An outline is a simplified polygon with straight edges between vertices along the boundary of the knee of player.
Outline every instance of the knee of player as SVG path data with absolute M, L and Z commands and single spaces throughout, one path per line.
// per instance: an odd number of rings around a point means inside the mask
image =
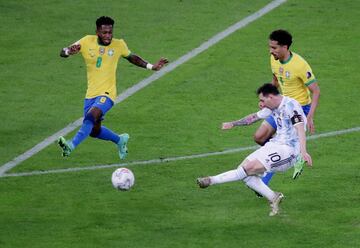
M 248 176 L 253 174 L 254 169 L 254 165 L 253 161 L 250 161 L 248 160 L 244 162 L 236 169 L 239 170 L 243 169 Z
M 261 162 L 256 159 L 251 161 L 250 161 L 243 165 L 243 168 L 247 175 L 249 176 L 256 175 L 265 171 L 266 171 L 265 167 L 261 164 Z

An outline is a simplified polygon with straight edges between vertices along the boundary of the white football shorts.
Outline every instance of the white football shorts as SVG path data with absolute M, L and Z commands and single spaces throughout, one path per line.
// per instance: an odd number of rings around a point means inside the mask
M 270 141 L 260 148 L 249 155 L 246 159 L 250 161 L 257 159 L 263 164 L 267 171 L 276 172 L 283 172 L 292 167 L 296 163 L 299 153 L 292 147 L 285 145 L 274 143 Z

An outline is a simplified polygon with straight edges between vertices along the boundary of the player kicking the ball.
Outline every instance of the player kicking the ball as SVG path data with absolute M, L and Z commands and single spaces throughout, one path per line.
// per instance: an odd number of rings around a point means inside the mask
M 96 35 L 88 35 L 84 37 L 77 42 L 61 50 L 60 56 L 65 58 L 80 52 L 82 55 L 86 64 L 87 70 L 88 87 L 84 103 L 84 118 L 82 126 L 75 136 L 71 140 L 67 140 L 63 137 L 59 137 L 58 143 L 62 150 L 62 155 L 67 156 L 85 139 L 89 136 L 100 139 L 111 141 L 117 145 L 119 152 L 120 159 L 124 159 L 127 154 L 127 143 L 130 136 L 126 133 L 119 135 L 102 125 L 100 125 L 106 113 L 112 108 L 115 99 L 117 95 L 116 90 L 116 71 L 118 62 L 121 57 L 125 58 L 131 63 L 137 66 L 157 71 L 161 69 L 164 65 L 168 63 L 167 59 L 161 58 L 157 63 L 153 65 L 145 61 L 140 57 L 135 54 L 131 53 L 123 39 L 113 39 L 113 32 L 114 20 L 109 17 L 103 16 L 96 20 Z
M 265 107 L 258 112 L 251 114 L 239 120 L 230 122 L 226 122 L 222 124 L 222 130 L 230 129 L 236 126 L 240 126 L 249 125 L 261 119 L 265 119 L 271 115 L 277 121 L 277 128 L 275 136 L 268 142 L 250 155 L 240 164 L 238 168 L 218 175 L 200 178 L 197 179 L 197 183 L 202 189 L 212 185 L 241 180 L 250 188 L 257 192 L 269 200 L 271 208 L 270 217 L 279 214 L 279 205 L 284 196 L 282 193 L 273 191 L 261 180 L 261 176 L 266 172 L 283 172 L 292 167 L 299 159 L 303 159 L 309 166 L 312 166 L 312 160 L 306 149 L 306 138 L 305 133 L 306 121 L 306 117 L 299 103 L 291 98 L 281 95 L 276 87 L 272 84 L 265 84 L 257 90 L 260 103 L 259 106 Z

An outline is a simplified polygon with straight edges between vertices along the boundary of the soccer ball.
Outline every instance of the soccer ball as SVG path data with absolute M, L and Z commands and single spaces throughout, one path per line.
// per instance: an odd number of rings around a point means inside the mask
M 135 179 L 134 175 L 131 170 L 130 170 L 126 168 L 118 168 L 112 173 L 112 177 L 111 180 L 114 187 L 116 189 L 124 191 L 128 190 L 134 185 Z

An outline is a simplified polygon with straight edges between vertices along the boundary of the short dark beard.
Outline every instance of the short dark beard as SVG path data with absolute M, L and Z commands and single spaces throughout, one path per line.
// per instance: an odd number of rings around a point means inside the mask
M 102 41 L 102 40 L 98 35 L 98 44 L 103 46 L 107 46 L 111 44 L 111 40 L 110 43 L 106 44 Z

